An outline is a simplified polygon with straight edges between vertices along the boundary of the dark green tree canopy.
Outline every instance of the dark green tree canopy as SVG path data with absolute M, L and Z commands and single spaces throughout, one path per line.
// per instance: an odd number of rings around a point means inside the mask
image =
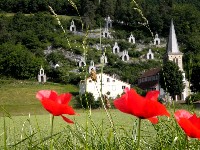
M 160 84 L 163 89 L 170 94 L 170 96 L 174 97 L 176 95 L 180 95 L 183 90 L 184 90 L 183 77 L 182 73 L 179 69 L 179 68 L 175 63 L 171 61 L 167 61 L 163 66 L 160 73 Z
M 195 66 L 194 68 L 193 66 L 191 77 L 191 90 L 194 92 L 200 92 L 200 66 Z

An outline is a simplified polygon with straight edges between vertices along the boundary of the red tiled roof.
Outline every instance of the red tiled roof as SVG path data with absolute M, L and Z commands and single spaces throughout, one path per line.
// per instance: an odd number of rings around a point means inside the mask
M 158 86 L 158 80 L 154 80 L 154 81 L 143 82 L 138 85 L 138 87 L 144 90 L 146 89 L 155 88 L 156 86 L 157 84 Z
M 143 73 L 139 78 L 142 78 L 155 75 L 159 73 L 161 69 L 159 68 L 154 68 L 152 69 L 151 69 Z

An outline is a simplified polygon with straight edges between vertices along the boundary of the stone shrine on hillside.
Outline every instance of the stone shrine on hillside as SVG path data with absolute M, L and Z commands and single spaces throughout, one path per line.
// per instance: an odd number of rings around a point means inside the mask
M 72 32 L 76 32 L 76 27 L 73 20 L 71 22 L 70 31 Z
M 127 49 L 126 51 L 125 49 L 122 53 L 122 61 L 126 61 L 124 62 L 129 61 L 129 57 Z
M 106 25 L 105 23 L 105 28 L 111 28 L 112 26 L 112 21 L 109 15 L 106 19 L 105 17 Z
M 96 72 L 96 68 L 94 64 L 94 62 L 95 61 L 91 60 L 89 68 L 89 72 L 90 74 L 92 70 Z
M 41 83 L 45 83 L 46 81 L 46 74 L 44 73 L 44 69 L 41 67 L 43 66 L 41 66 L 38 76 L 38 82 Z
M 104 53 L 100 58 L 100 63 L 103 64 L 107 64 L 108 63 L 107 59 L 107 55 L 106 57 Z
M 150 48 L 147 54 L 147 59 L 154 59 L 154 54 Z
M 159 39 L 158 34 L 156 34 L 154 40 L 154 45 L 160 45 L 160 37 Z
M 116 54 L 120 52 L 120 50 L 117 42 L 115 42 L 115 44 L 113 48 L 113 53 Z
M 81 60 L 79 62 L 79 67 L 83 67 L 86 66 L 85 58 L 83 57 L 81 57 Z
M 136 44 L 135 43 L 135 38 L 132 34 L 132 32 L 128 40 L 129 42 L 130 43 Z
M 105 28 L 103 32 L 102 33 L 102 37 L 107 38 L 112 38 L 112 37 L 108 29 L 109 28 Z

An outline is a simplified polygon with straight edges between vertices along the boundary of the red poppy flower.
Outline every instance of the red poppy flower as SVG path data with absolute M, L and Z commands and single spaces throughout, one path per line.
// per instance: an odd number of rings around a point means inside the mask
M 40 100 L 44 108 L 53 115 L 56 116 L 60 116 L 64 119 L 63 120 L 69 123 L 73 123 L 74 122 L 64 116 L 63 115 L 63 114 L 74 115 L 75 113 L 72 107 L 68 105 L 69 102 L 71 98 L 71 94 L 70 93 L 66 93 L 59 95 L 54 91 L 50 90 L 40 90 L 42 91 L 38 91 L 36 95 L 36 98 Z
M 170 116 L 165 107 L 165 106 L 158 102 L 157 99 L 159 95 L 159 91 L 151 91 L 147 93 L 146 97 L 143 97 L 138 94 L 137 93 L 134 89 L 130 89 L 130 91 L 127 87 L 125 90 L 125 94 L 120 97 L 120 98 L 115 100 L 114 103 L 115 107 L 121 111 L 135 116 L 142 119 L 146 119 L 150 120 L 153 124 L 156 124 L 158 121 L 157 116 L 163 116 L 161 115 Z
M 184 131 L 186 135 L 192 138 L 196 138 L 200 139 L 200 117 L 198 118 L 195 113 L 194 115 L 193 115 L 188 112 L 189 111 L 183 110 L 179 110 L 175 112 L 174 115 L 179 125 Z

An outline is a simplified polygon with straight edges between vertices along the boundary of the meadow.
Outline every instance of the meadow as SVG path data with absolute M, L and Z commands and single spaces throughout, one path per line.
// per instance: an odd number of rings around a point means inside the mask
M 34 114 L 43 114 L 47 112 L 43 110 L 41 105 L 39 101 L 35 98 L 37 91 L 42 90 L 54 90 L 58 92 L 59 93 L 66 93 L 64 92 L 77 93 L 79 88 L 73 85 L 64 85 L 55 83 L 51 83 L 39 84 L 38 82 L 32 81 L 9 80 L 0 80 L 0 106 L 4 108 L 12 115 L 28 115 L 29 113 Z M 3 112 L 1 108 L 0 113 L 1 117 Z
M 54 119 L 54 123 L 52 128 L 52 116 L 42 108 L 41 104 L 35 97 L 36 91 L 43 89 L 50 89 L 55 90 L 59 93 L 70 92 L 75 94 L 78 90 L 77 86 L 70 85 L 65 85 L 50 83 L 44 84 L 40 84 L 30 81 L 2 80 L 0 87 L 0 102 L 1 108 L 0 127 L 0 149 L 60 149 L 74 149 L 72 150 L 86 149 L 90 150 L 97 149 L 107 149 L 111 150 L 120 149 L 162 149 L 166 150 L 177 149 L 200 149 L 200 144 L 199 140 L 190 138 L 187 140 L 185 135 L 174 119 L 173 113 L 178 109 L 183 108 L 187 110 L 195 111 L 199 116 L 199 112 L 191 107 L 179 105 L 170 105 L 168 106 L 171 116 L 170 118 L 164 117 L 159 117 L 159 123 L 154 125 L 145 119 L 142 119 L 141 128 L 140 148 L 137 147 L 138 123 L 138 119 L 134 116 L 123 113 L 118 110 L 113 108 L 106 111 L 102 108 L 93 110 L 89 109 L 75 109 L 77 115 L 70 116 L 66 116 L 75 122 L 73 124 L 69 124 L 63 121 L 61 117 L 57 116 Z M 71 105 L 75 105 L 72 98 Z

